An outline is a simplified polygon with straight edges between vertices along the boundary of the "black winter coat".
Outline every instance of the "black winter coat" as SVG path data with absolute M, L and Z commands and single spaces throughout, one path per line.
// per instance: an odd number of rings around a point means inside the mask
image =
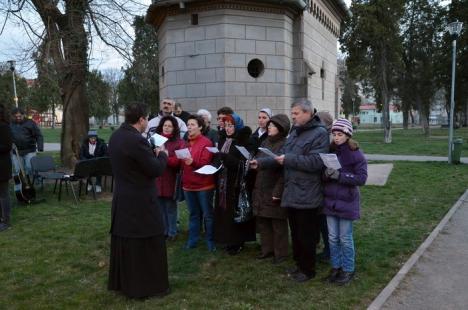
M 12 164 L 11 160 L 12 140 L 12 136 L 9 124 L 4 123 L 0 123 L 0 182 L 2 182 L 10 180 L 12 176 Z
M 160 152 L 157 158 L 152 151 L 148 141 L 131 125 L 124 123 L 119 129 L 114 132 L 109 141 L 109 151 L 115 182 L 112 205 L 110 233 L 119 237 L 136 238 L 150 237 L 164 234 L 164 228 L 161 210 L 157 203 L 156 177 L 163 175 L 168 158 L 164 152 Z
M 217 243 L 228 245 L 238 245 L 244 242 L 255 240 L 255 221 L 253 220 L 240 224 L 234 223 L 234 213 L 239 197 L 241 181 L 243 177 L 240 167 L 244 165 L 246 161 L 245 157 L 241 154 L 235 146 L 245 146 L 250 152 L 249 141 L 251 130 L 248 126 L 237 131 L 227 154 L 218 153 L 224 167 L 219 174 L 215 201 L 214 218 L 214 238 Z M 218 148 L 221 150 L 226 140 L 225 136 L 219 143 Z M 222 187 L 224 188 L 226 201 L 223 206 L 222 199 L 223 191 Z M 218 166 L 219 162 L 214 164 Z
M 103 139 L 99 139 L 99 137 L 96 141 L 96 147 L 94 152 L 94 156 L 89 153 L 89 138 L 86 138 L 83 142 L 80 149 L 80 160 L 90 159 L 107 156 L 107 146 Z
M 44 143 L 42 134 L 39 128 L 34 121 L 29 119 L 25 119 L 20 123 L 12 122 L 10 126 L 13 137 L 13 142 L 17 146 L 20 156 L 23 156 L 29 153 L 36 152 L 36 150 L 42 152 L 44 149 Z

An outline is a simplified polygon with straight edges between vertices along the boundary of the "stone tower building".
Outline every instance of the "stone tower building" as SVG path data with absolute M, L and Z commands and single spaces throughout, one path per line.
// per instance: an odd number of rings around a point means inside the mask
M 342 22 L 348 13 L 347 7 L 342 0 L 288 0 L 239 1 L 232 0 L 154 0 L 147 13 L 146 21 L 157 28 L 159 41 L 160 97 L 171 97 L 182 104 L 185 110 L 192 112 L 204 107 L 214 113 L 222 106 L 230 106 L 250 125 L 255 128 L 258 110 L 267 106 L 277 113 L 289 113 L 289 106 L 295 98 L 306 97 L 312 100 L 314 106 L 319 110 L 329 111 L 334 116 L 337 112 L 336 84 L 337 62 L 337 40 Z

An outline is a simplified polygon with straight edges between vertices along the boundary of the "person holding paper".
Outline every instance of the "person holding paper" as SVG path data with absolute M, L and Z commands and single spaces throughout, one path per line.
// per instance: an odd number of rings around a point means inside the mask
M 287 208 L 292 243 L 293 257 L 297 266 L 287 270 L 288 276 L 296 282 L 304 282 L 312 279 L 315 275 L 316 245 L 319 229 L 318 214 L 323 202 L 323 191 L 321 178 L 322 170 L 324 166 L 319 153 L 326 153 L 329 148 L 329 137 L 326 129 L 314 112 L 311 102 L 305 98 L 296 100 L 291 106 L 291 115 L 294 125 L 281 152 L 282 154 L 273 159 L 284 167 L 285 186 L 280 206 Z
M 331 262 L 332 268 L 329 275 L 325 280 L 339 285 L 343 285 L 349 283 L 353 279 L 355 271 L 355 253 L 353 235 L 353 221 L 359 219 L 360 215 L 360 195 L 358 186 L 364 185 L 367 179 L 367 162 L 363 153 L 359 148 L 357 142 L 351 139 L 353 132 L 352 124 L 348 119 L 340 118 L 333 124 L 332 128 L 333 140 L 330 147 L 331 151 L 336 154 L 341 165 L 341 169 L 326 168 L 324 173 L 326 181 L 324 187 L 324 213 L 327 217 Z
M 169 293 L 169 287 L 166 244 L 164 234 L 164 227 L 157 200 L 156 177 L 162 175 L 167 163 L 167 154 L 156 149 L 152 150 L 148 141 L 142 135 L 147 125 L 147 108 L 144 104 L 137 103 L 126 106 L 125 115 L 125 122 L 111 136 L 108 148 L 115 180 L 115 184 L 112 201 L 111 224 L 110 262 L 109 267 L 108 289 L 120 292 L 129 298 L 145 298 L 153 296 L 161 297 Z
M 213 239 L 213 194 L 215 187 L 215 182 L 214 175 L 199 174 L 194 171 L 211 163 L 213 154 L 206 149 L 213 145 L 210 140 L 202 134 L 205 125 L 202 117 L 197 115 L 191 115 L 188 119 L 188 141 L 186 147 L 190 150 L 191 157 L 185 159 L 182 165 L 183 169 L 182 184 L 189 212 L 189 237 L 186 245 L 186 249 L 196 248 L 199 238 L 201 218 L 203 218 L 205 225 L 205 234 L 207 246 L 209 251 L 215 251 L 216 249 Z
M 252 168 L 254 168 L 257 172 L 255 184 L 253 192 L 253 200 L 254 214 L 256 217 L 257 228 L 261 238 L 261 252 L 256 259 L 265 259 L 273 256 L 273 264 L 278 264 L 286 260 L 289 244 L 288 239 L 287 212 L 285 208 L 281 208 L 281 199 L 284 188 L 283 167 L 276 162 L 271 160 L 263 161 L 269 156 L 263 152 L 259 152 L 254 160 L 250 162 Z M 285 143 L 287 135 L 290 129 L 290 122 L 287 115 L 283 114 L 274 115 L 267 123 L 268 136 L 261 146 L 275 153 L 279 153 Z
M 164 144 L 164 151 L 168 156 L 167 166 L 162 176 L 158 177 L 156 180 L 156 186 L 158 190 L 158 197 L 159 205 L 162 211 L 165 230 L 166 240 L 171 241 L 175 240 L 178 231 L 177 226 L 178 211 L 177 202 L 175 195 L 177 192 L 176 184 L 177 174 L 181 168 L 181 161 L 175 156 L 175 150 L 185 148 L 185 142 L 180 137 L 179 127 L 176 119 L 171 116 L 164 116 L 156 129 L 156 133 L 169 139 Z
M 247 160 L 235 146 L 248 146 L 251 133 L 251 128 L 240 126 L 232 115 L 226 115 L 223 119 L 226 136 L 220 140 L 218 147 L 220 152 L 216 154 L 218 160 L 220 160 L 224 167 L 218 177 L 217 192 L 215 201 L 214 220 L 214 236 L 216 243 L 223 245 L 228 254 L 235 255 L 241 251 L 245 241 L 255 241 L 255 221 L 251 220 L 244 223 L 238 224 L 234 222 L 234 215 L 235 207 L 238 203 L 241 184 L 244 178 Z

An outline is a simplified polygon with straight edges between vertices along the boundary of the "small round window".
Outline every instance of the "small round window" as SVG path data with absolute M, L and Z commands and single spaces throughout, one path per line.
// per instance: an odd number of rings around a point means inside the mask
M 262 61 L 258 59 L 252 59 L 248 64 L 248 71 L 249 75 L 253 77 L 253 78 L 257 78 L 261 76 L 263 74 L 264 70 L 264 65 Z

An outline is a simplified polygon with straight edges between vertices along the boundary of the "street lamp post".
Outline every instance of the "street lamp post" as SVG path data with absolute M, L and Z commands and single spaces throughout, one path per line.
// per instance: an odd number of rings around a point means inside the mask
M 449 165 L 453 163 L 453 157 L 452 159 L 453 151 L 453 141 L 454 119 L 454 105 L 455 79 L 456 57 L 456 41 L 461 31 L 463 26 L 462 22 L 455 21 L 448 25 L 447 29 L 452 38 L 452 45 L 453 49 L 452 54 L 452 67 L 451 90 L 450 112 L 449 135 L 449 144 L 448 161 Z
M 10 69 L 12 73 L 13 85 L 14 99 L 13 97 L 15 104 L 16 108 L 18 108 L 18 99 L 16 89 L 15 72 L 16 61 L 14 60 L 9 60 L 8 63 L 10 65 Z

